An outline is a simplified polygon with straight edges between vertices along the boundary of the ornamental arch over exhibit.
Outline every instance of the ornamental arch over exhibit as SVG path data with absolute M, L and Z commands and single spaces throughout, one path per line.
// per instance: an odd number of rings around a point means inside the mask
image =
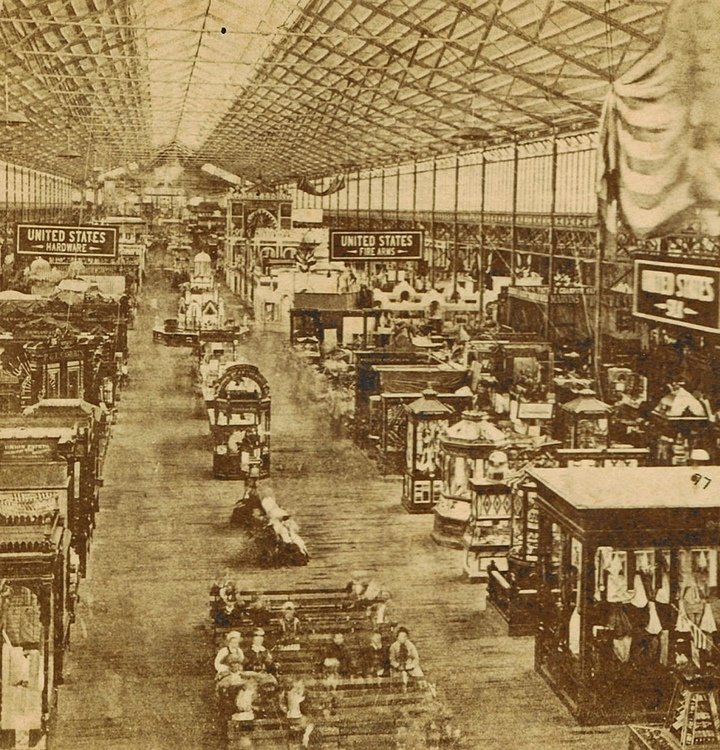
M 258 400 L 270 399 L 270 390 L 268 382 L 256 366 L 247 364 L 239 364 L 229 367 L 225 372 L 218 383 L 217 394 L 217 398 L 222 399 L 226 399 L 233 396 L 231 387 L 232 383 L 237 383 L 241 392 L 245 397 L 254 393 L 257 394 Z M 249 381 L 248 390 L 242 389 L 242 386 Z

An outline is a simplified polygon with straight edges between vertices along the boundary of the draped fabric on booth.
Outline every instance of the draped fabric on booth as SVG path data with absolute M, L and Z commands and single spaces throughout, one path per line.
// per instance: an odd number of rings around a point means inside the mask
M 297 188 L 302 191 L 311 195 L 320 196 L 327 196 L 338 192 L 344 189 L 346 182 L 344 177 L 340 176 L 333 179 L 325 190 L 318 188 L 314 185 L 306 178 L 299 179 L 297 183 Z
M 598 186 L 600 212 L 608 231 L 615 233 L 617 211 L 637 237 L 651 236 L 666 228 L 689 207 L 720 207 L 720 29 L 720 17 L 715 0 L 676 0 L 668 7 L 663 36 L 657 47 L 642 58 L 614 82 L 605 102 L 600 124 Z
M 426 370 L 415 372 L 406 370 L 394 372 L 386 371 L 381 373 L 381 393 L 420 393 L 429 386 L 439 393 L 453 393 L 467 384 L 468 377 L 465 371 L 460 372 L 452 370 L 438 370 L 432 371 Z

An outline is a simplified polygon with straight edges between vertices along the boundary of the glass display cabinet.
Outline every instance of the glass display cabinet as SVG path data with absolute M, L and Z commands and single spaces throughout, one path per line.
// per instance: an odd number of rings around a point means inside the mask
M 520 482 L 513 487 L 511 498 L 511 521 L 509 551 L 504 572 L 492 561 L 487 568 L 488 580 L 488 599 L 508 624 L 508 634 L 512 636 L 533 634 L 536 626 L 537 572 L 537 557 L 539 518 L 539 512 L 536 503 L 536 484 L 528 480 Z
M 605 403 L 596 398 L 594 391 L 585 388 L 572 400 L 560 406 L 560 433 L 559 437 L 565 448 L 574 449 L 596 449 L 609 447 L 609 422 L 611 407 Z
M 480 482 L 484 479 L 488 457 L 495 451 L 507 445 L 508 439 L 506 433 L 490 421 L 487 411 L 465 411 L 457 423 L 448 428 L 440 440 L 442 455 L 442 489 L 440 498 L 434 509 L 435 516 L 432 537 L 435 542 L 444 546 L 462 548 L 464 533 L 470 518 L 474 492 L 472 482 Z
M 698 669 L 692 665 L 678 671 L 673 698 L 663 726 L 630 726 L 629 750 L 683 750 L 683 748 L 702 746 L 706 748 L 714 748 L 720 746 L 720 708 L 718 692 L 720 679 L 718 674 Z
M 420 397 L 404 407 L 406 412 L 405 466 L 403 477 L 402 505 L 409 513 L 431 512 L 440 495 L 442 487 L 442 469 L 440 441 L 455 413 L 453 409 L 439 400 L 436 392 L 428 387 Z
M 227 368 L 218 382 L 215 397 L 209 404 L 208 414 L 213 442 L 213 474 L 216 478 L 247 479 L 252 466 L 258 466 L 261 479 L 270 475 L 270 419 L 271 403 L 269 385 L 256 366 L 238 363 Z
M 507 570 L 507 554 L 510 548 L 511 530 L 511 487 L 503 481 L 507 475 L 507 455 L 501 451 L 495 451 L 488 457 L 488 463 L 493 464 L 500 469 L 496 472 L 488 472 L 488 476 L 478 481 L 471 481 L 473 496 L 470 515 L 461 541 L 465 552 L 463 571 L 471 581 L 484 579 L 489 575 L 487 571 L 489 564 L 503 571 Z
M 538 532 L 537 542 L 538 622 L 535 639 L 535 667 L 582 725 L 662 721 L 672 696 L 675 668 L 692 663 L 702 667 L 717 661 L 715 610 L 717 599 L 720 514 L 716 492 L 707 489 L 720 483 L 720 466 L 702 468 L 702 477 L 690 467 L 586 468 L 530 469 L 529 476 L 537 484 Z

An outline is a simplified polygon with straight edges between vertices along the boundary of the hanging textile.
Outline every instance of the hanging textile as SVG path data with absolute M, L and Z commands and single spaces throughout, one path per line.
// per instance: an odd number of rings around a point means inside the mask
M 576 655 L 580 655 L 581 623 L 581 616 L 577 606 L 573 610 L 569 622 L 568 648 L 571 653 Z
M 297 189 L 308 194 L 316 196 L 327 196 L 338 192 L 345 188 L 345 178 L 341 176 L 333 179 L 325 190 L 318 188 L 314 185 L 306 178 L 300 178 L 297 183 Z
M 657 635 L 661 633 L 663 629 L 657 610 L 656 603 L 653 601 L 649 601 L 649 614 L 648 623 L 646 627 L 646 632 L 653 635 Z
M 298 270 L 303 273 L 308 273 L 316 265 L 317 261 L 315 254 L 315 246 L 300 245 L 295 254 L 295 262 Z
M 706 602 L 704 606 L 703 613 L 698 627 L 705 633 L 713 633 L 717 632 L 717 626 L 710 602 Z
M 2 635 L 0 689 L 1 707 L 0 714 L 0 729 L 26 731 L 42 728 L 42 693 L 44 682 L 44 674 L 42 653 L 36 649 L 25 649 L 21 646 L 13 646 L 4 630 Z
M 630 602 L 634 607 L 642 609 L 646 607 L 648 603 L 648 600 L 645 587 L 640 574 L 636 573 L 634 577 L 633 590 L 633 596 Z
M 614 83 L 605 100 L 599 128 L 598 177 L 597 188 L 601 218 L 609 232 L 615 233 L 618 212 L 637 237 L 645 237 L 665 231 L 687 209 L 693 206 L 718 206 L 720 202 L 720 131 L 715 123 L 720 104 L 720 17 L 715 6 L 705 0 L 675 0 L 667 10 L 664 35 L 658 46 L 638 61 Z

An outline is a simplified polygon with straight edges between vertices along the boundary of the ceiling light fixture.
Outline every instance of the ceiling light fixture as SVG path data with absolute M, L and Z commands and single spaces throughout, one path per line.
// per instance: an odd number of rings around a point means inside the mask
M 18 110 L 10 110 L 9 103 L 9 95 L 7 77 L 6 75 L 4 81 L 5 107 L 0 114 L 0 124 L 11 126 L 26 124 L 30 122 L 24 113 Z
M 485 141 L 488 137 L 487 131 L 483 128 L 476 126 L 468 126 L 460 129 L 450 136 L 455 141 L 473 142 Z

